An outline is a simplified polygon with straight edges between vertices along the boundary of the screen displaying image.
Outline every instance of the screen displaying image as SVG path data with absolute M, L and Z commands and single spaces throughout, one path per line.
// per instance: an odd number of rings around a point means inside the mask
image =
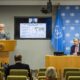
M 46 38 L 46 24 L 44 23 L 20 23 L 20 38 Z
M 50 17 L 15 17 L 14 20 L 14 38 L 17 39 L 50 39 L 51 38 L 52 28 L 52 18 Z

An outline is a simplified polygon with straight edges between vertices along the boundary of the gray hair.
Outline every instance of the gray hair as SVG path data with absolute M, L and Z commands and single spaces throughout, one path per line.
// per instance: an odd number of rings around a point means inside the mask
M 57 79 L 57 75 L 56 70 L 54 67 L 48 67 L 45 74 L 47 78 L 51 80 L 56 79 Z
M 79 39 L 78 38 L 74 38 L 73 41 L 79 41 Z

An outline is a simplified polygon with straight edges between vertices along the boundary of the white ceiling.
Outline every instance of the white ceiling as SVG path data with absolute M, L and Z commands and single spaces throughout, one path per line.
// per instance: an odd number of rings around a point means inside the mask
M 47 5 L 48 0 L 0 0 L 0 5 Z M 59 3 L 62 5 L 80 5 L 80 0 L 51 0 L 52 4 L 55 5 Z

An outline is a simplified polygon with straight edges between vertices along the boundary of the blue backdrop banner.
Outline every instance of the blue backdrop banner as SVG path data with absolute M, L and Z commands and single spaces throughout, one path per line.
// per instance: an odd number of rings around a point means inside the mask
M 70 54 L 70 49 L 73 44 L 73 39 L 76 38 L 80 39 L 80 16 L 79 18 L 80 14 L 80 6 L 72 5 L 66 5 L 68 6 L 63 5 L 61 6 L 60 6 L 56 14 L 56 18 L 55 23 L 53 27 L 53 30 L 51 42 L 53 47 L 55 51 L 60 51 L 58 52 L 63 51 L 64 51 L 65 54 Z

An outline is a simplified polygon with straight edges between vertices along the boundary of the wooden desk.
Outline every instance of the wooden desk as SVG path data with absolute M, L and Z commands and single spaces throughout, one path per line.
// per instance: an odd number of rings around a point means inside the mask
M 62 74 L 64 68 L 68 67 L 73 68 L 80 68 L 80 56 L 58 56 L 48 55 L 46 56 L 45 57 L 45 67 L 54 66 L 57 70 L 60 78 L 61 78 L 61 74 Z

